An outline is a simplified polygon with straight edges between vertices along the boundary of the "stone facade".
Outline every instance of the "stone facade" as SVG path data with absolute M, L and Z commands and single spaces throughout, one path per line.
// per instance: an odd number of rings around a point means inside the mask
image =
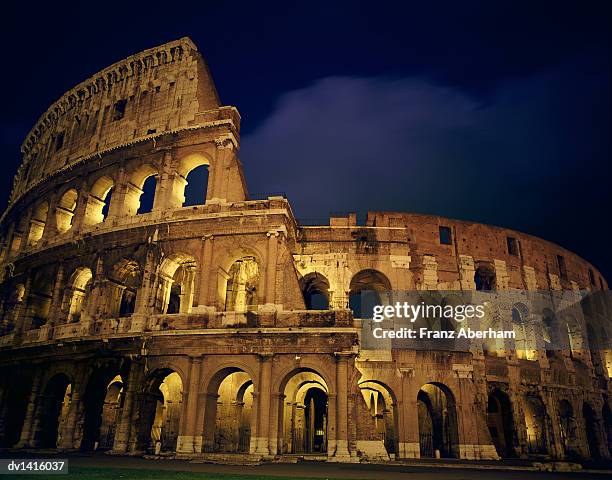
M 255 459 L 305 454 L 337 461 L 431 457 L 486 459 L 513 457 L 564 460 L 611 457 L 609 321 L 612 308 L 607 295 L 596 296 L 568 326 L 570 347 L 547 354 L 511 342 L 449 350 L 362 349 L 355 297 L 363 290 L 524 291 L 606 291 L 607 283 L 593 265 L 552 243 L 507 229 L 431 216 L 388 212 L 370 212 L 364 225 L 358 225 L 354 214 L 332 217 L 328 225 L 301 226 L 284 196 L 250 199 L 238 157 L 240 117 L 235 108 L 221 105 L 206 64 L 189 38 L 139 53 L 107 68 L 63 95 L 40 119 L 22 144 L 23 162 L 17 173 L 9 206 L 1 217 L 0 445 L 15 448 L 103 449 L 122 454 L 151 453 L 218 459 L 234 454 Z M 192 170 L 207 167 L 209 184 L 202 186 L 203 204 L 186 206 L 184 193 Z M 521 313 L 537 320 L 525 340 L 544 336 L 545 310 L 535 308 Z M 156 182 L 152 209 L 142 212 L 142 193 L 149 178 Z

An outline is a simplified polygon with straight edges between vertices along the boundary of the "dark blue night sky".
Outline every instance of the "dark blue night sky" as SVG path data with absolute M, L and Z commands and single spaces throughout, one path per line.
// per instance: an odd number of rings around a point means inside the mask
M 401 210 L 436 214 L 510 227 L 549 239 L 585 257 L 612 279 L 612 251 L 609 232 L 612 195 L 610 168 L 611 56 L 609 1 L 575 1 L 321 2 L 283 3 L 259 2 L 124 2 L 119 8 L 112 3 L 21 2 L 2 9 L 2 108 L 0 142 L 4 171 L 0 209 L 4 207 L 19 160 L 19 144 L 38 117 L 62 93 L 100 69 L 131 54 L 182 36 L 190 36 L 208 61 L 223 103 L 237 106 L 242 116 L 242 159 L 250 192 L 286 192 L 298 218 L 325 218 L 332 211 Z

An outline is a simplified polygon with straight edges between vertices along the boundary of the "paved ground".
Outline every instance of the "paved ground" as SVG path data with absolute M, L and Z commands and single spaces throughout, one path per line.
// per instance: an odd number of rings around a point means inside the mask
M 176 460 L 157 460 L 96 454 L 92 455 L 72 454 L 68 455 L 70 467 L 95 469 L 99 471 L 110 468 L 108 478 L 119 478 L 115 469 L 120 469 L 156 472 L 155 478 L 160 478 L 161 472 L 168 471 L 168 477 L 175 477 L 170 472 L 198 472 L 197 478 L 203 478 L 200 474 L 225 474 L 229 480 L 236 474 L 242 478 L 246 475 L 253 475 L 260 478 L 265 477 L 346 479 L 365 480 L 393 480 L 400 479 L 423 480 L 487 480 L 532 479 L 536 480 L 553 479 L 557 480 L 570 479 L 578 480 L 588 478 L 600 479 L 611 478 L 609 473 L 588 471 L 578 472 L 555 472 L 551 473 L 520 470 L 496 470 L 487 465 L 485 469 L 468 468 L 465 464 L 442 467 L 434 467 L 394 464 L 381 465 L 373 464 L 338 464 L 322 462 L 301 462 L 294 464 L 273 463 L 253 466 L 240 466 L 194 463 Z M 46 455 L 41 453 L 27 455 L 28 457 L 47 458 L 58 455 Z M 3 452 L 0 456 L 14 458 L 15 453 Z M 55 476 L 56 480 L 63 476 Z

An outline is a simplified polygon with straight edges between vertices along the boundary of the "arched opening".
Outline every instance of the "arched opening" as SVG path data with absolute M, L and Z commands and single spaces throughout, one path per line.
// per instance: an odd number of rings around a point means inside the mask
M 602 416 L 604 424 L 605 436 L 607 442 L 607 446 L 609 454 L 612 454 L 612 411 L 608 403 L 608 399 L 604 395 L 604 403 L 602 411 Z
M 37 432 L 35 444 L 41 448 L 56 448 L 60 443 L 62 438 L 63 428 L 67 417 L 71 402 L 72 392 L 72 386 L 68 377 L 63 374 L 58 374 L 49 380 L 43 392 L 39 413 L 40 425 L 39 431 Z
M 101 415 L 102 419 L 100 429 L 99 442 L 98 449 L 109 450 L 113 447 L 116 430 L 119 420 L 120 412 L 123 405 L 124 384 L 122 378 L 118 375 L 110 382 L 107 388 Z
M 91 270 L 86 267 L 79 267 L 73 274 L 70 280 L 68 293 L 69 297 L 68 316 L 68 322 L 75 323 L 81 321 L 81 316 L 86 306 L 87 298 L 90 289 L 93 276 Z
M 387 277 L 379 271 L 371 269 L 366 269 L 355 274 L 351 280 L 349 290 L 349 307 L 353 312 L 354 318 L 372 318 L 374 305 L 386 304 L 388 299 L 388 295 L 391 290 L 391 284 Z
M 206 201 L 208 191 L 209 171 L 209 159 L 203 155 L 197 153 L 188 155 L 180 160 L 178 172 L 180 176 L 175 182 L 182 181 L 182 190 L 180 185 L 175 185 L 177 190 L 180 203 L 184 206 L 204 205 Z
M 159 276 L 161 284 L 158 290 L 158 304 L 157 308 L 159 312 L 168 314 L 189 313 L 192 307 L 194 292 L 195 276 L 197 269 L 197 265 L 195 260 L 192 256 L 185 254 L 175 254 L 163 260 L 160 266 L 160 275 Z
M 126 187 L 124 210 L 127 215 L 132 216 L 138 214 L 147 213 L 152 211 L 155 194 L 158 173 L 156 169 L 150 165 L 144 165 L 139 168 L 131 175 Z
M 225 310 L 230 311 L 243 312 L 256 309 L 257 305 L 257 288 L 259 281 L 259 266 L 255 258 L 251 256 L 244 256 L 233 263 L 227 273 L 225 293 Z
M 487 410 L 487 422 L 489 431 L 499 457 L 506 458 L 514 456 L 513 425 L 514 425 L 511 404 L 509 397 L 504 393 L 497 389 L 489 394 Z
M 528 307 L 524 303 L 518 302 L 513 305 L 511 312 L 511 316 L 513 325 L 513 329 L 515 332 L 515 344 L 517 357 L 523 359 L 533 360 L 537 359 L 537 351 L 535 343 L 535 336 L 533 330 L 533 325 L 530 324 L 529 319 L 530 312 Z
M 2 323 L 0 323 L 0 335 L 9 333 L 14 330 L 18 318 L 17 317 L 24 300 L 25 288 L 23 284 L 19 283 L 14 286 L 9 292 L 7 297 L 5 299 L 3 306 L 3 316 Z
M 583 412 L 585 430 L 590 456 L 593 459 L 600 459 L 601 455 L 599 441 L 599 431 L 600 433 L 599 424 L 595 411 L 586 401 L 583 405 Z
M 381 442 L 387 455 L 393 458 L 398 452 L 398 430 L 397 425 L 398 417 L 396 409 L 396 402 L 391 391 L 387 386 L 375 381 L 364 381 L 359 383 L 360 390 L 366 406 L 374 439 Z
M 279 433 L 282 437 L 279 441 L 280 453 L 305 454 L 314 454 L 323 455 L 327 453 L 328 439 L 328 387 L 322 376 L 313 370 L 307 369 L 300 369 L 289 374 L 284 383 L 282 400 L 279 404 Z
M 137 443 L 137 450 L 150 453 L 175 452 L 178 437 L 183 393 L 183 384 L 179 374 L 169 369 L 161 369 L 155 371 L 149 378 L 142 398 L 140 416 L 141 421 Z
M 92 185 L 85 212 L 85 224 L 92 225 L 100 223 L 104 221 L 108 213 L 114 182 L 112 178 L 108 176 L 102 176 Z
M 222 369 L 214 375 L 209 383 L 207 391 L 208 395 L 205 411 L 204 452 L 243 453 L 251 452 L 251 433 L 256 420 L 253 414 L 253 396 L 254 388 L 253 381 L 250 375 L 241 369 L 232 367 Z
M 108 287 L 110 290 L 110 302 L 109 317 L 124 317 L 131 316 L 135 310 L 137 291 L 140 285 L 141 279 L 141 270 L 139 264 L 133 260 L 123 259 L 114 266 L 109 277 Z
M 120 404 L 123 385 L 122 378 L 113 367 L 99 369 L 94 372 L 89 381 L 83 399 L 83 404 L 85 408 L 83 427 L 83 434 L 80 447 L 83 451 L 112 448 Z
M 44 202 L 39 203 L 34 210 L 31 218 L 27 244 L 29 246 L 35 246 L 42 237 L 46 223 L 48 215 L 49 206 L 47 202 L 43 201 Z
M 548 445 L 545 424 L 545 420 L 547 416 L 546 410 L 540 397 L 529 395 L 525 397 L 524 412 L 524 416 L 527 434 L 527 438 L 528 450 L 530 454 L 548 454 L 547 445 Z
M 305 304 L 307 310 L 325 310 L 329 309 L 329 290 L 330 286 L 328 280 L 322 275 L 320 273 L 312 272 L 302 277 L 299 282 L 302 293 L 304 298 Z
M 417 398 L 420 452 L 421 457 L 458 458 L 458 431 L 456 410 L 454 397 L 451 391 L 445 385 L 429 383 L 420 388 Z
M 2 417 L 0 421 L 3 421 L 3 428 L 0 432 L 0 447 L 5 448 L 9 448 L 16 444 L 19 440 L 25 416 L 28 403 L 28 399 L 31 392 L 32 380 L 30 376 L 15 374 L 15 372 L 10 372 L 10 381 L 8 371 L 2 371 L 0 373 L 7 382 L 3 385 L 4 395 L 0 388 L 0 396 L 3 400 L 2 408 L 0 410 Z
M 572 441 L 575 437 L 576 432 L 576 428 L 573 409 L 569 401 L 564 399 L 559 402 L 558 410 L 561 440 L 562 446 L 566 457 L 570 458 L 573 456 Z
M 189 172 L 186 178 L 185 195 L 185 200 L 182 206 L 204 205 L 206 201 L 207 191 L 209 176 L 209 170 L 207 165 L 200 165 Z
M 570 353 L 571 357 L 579 356 L 584 349 L 584 338 L 581 326 L 580 324 L 574 316 L 569 314 L 565 316 L 565 321 L 567 334 Z
M 477 291 L 488 291 L 495 290 L 496 286 L 496 277 L 495 270 L 492 264 L 485 262 L 479 262 L 476 267 L 474 277 L 475 286 Z
M 53 271 L 49 268 L 44 268 L 36 271 L 34 274 L 28 299 L 28 307 L 31 317 L 31 328 L 38 328 L 46 324 L 48 320 L 52 300 L 53 288 Z
M 213 451 L 231 453 L 248 453 L 250 448 L 253 393 L 253 382 L 249 375 L 242 371 L 236 371 L 227 375 L 221 382 L 217 391 L 217 402 L 215 420 L 214 446 Z
M 72 226 L 78 195 L 76 189 L 72 188 L 64 193 L 57 204 L 56 211 L 56 225 L 59 233 L 66 233 Z

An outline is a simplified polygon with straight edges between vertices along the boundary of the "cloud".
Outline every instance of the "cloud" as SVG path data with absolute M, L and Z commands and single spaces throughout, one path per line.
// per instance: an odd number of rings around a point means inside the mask
M 570 203 L 560 200 L 564 190 L 583 191 L 575 182 L 592 177 L 597 168 L 604 168 L 609 155 L 608 134 L 610 120 L 606 105 L 610 104 L 606 77 L 594 75 L 589 65 L 566 65 L 526 78 L 509 80 L 487 95 L 476 96 L 454 87 L 436 83 L 424 77 L 406 77 L 402 78 L 337 76 L 324 78 L 305 88 L 284 93 L 267 119 L 242 140 L 241 156 L 251 191 L 286 191 L 298 217 L 325 217 L 332 211 L 400 210 L 432 213 L 528 229 L 537 226 L 557 208 L 563 209 Z

